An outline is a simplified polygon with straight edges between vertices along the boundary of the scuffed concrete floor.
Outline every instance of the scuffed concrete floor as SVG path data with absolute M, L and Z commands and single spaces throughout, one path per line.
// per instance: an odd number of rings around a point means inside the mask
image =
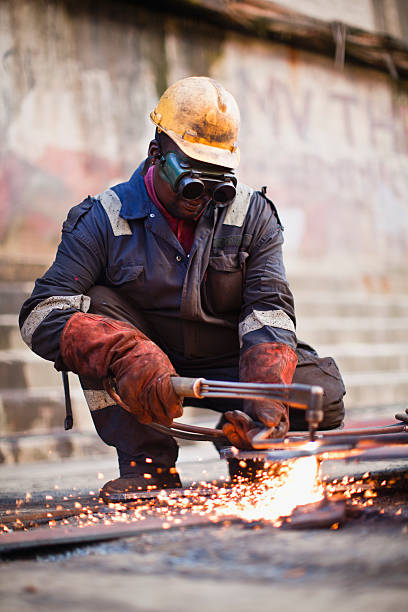
M 84 611 L 189 612 L 201 610 L 230 610 L 236 612 L 258 612 L 266 610 L 339 611 L 393 611 L 406 609 L 408 564 L 408 525 L 406 521 L 407 498 L 400 494 L 386 503 L 393 506 L 392 515 L 402 506 L 403 514 L 393 519 L 376 517 L 349 521 L 339 530 L 285 531 L 269 527 L 253 528 L 243 525 L 217 526 L 147 534 L 124 540 L 72 549 L 56 553 L 10 559 L 2 562 L 0 574 L 1 611 L 16 612 L 32 610 L 68 612 L 74 609 Z M 116 476 L 114 459 L 93 460 L 86 462 L 71 461 L 59 464 L 12 466 L 0 470 L 0 488 L 9 498 L 30 490 L 39 498 L 48 491 L 56 497 L 74 489 L 84 492 L 101 484 L 98 473 L 103 472 L 105 479 Z M 226 475 L 226 466 L 218 461 L 210 445 L 195 445 L 182 448 L 180 468 L 185 484 L 193 480 L 209 480 Z M 345 473 L 345 466 L 327 464 L 326 469 Z M 360 473 L 365 466 L 347 466 L 348 473 Z
M 201 528 L 180 532 L 162 532 L 116 542 L 79 549 L 73 552 L 43 556 L 33 560 L 10 561 L 3 564 L 1 575 L 2 608 L 4 612 L 32 610 L 68 610 L 105 611 L 118 610 L 188 612 L 195 610 L 233 610 L 237 612 L 261 610 L 324 610 L 337 611 L 406 610 L 408 557 L 408 534 L 400 527 L 368 525 L 362 528 L 348 527 L 335 531 L 313 531 L 285 532 L 271 529 L 249 530 L 240 526 Z

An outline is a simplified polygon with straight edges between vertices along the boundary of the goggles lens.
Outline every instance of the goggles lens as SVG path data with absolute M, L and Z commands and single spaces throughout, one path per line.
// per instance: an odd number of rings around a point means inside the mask
M 235 198 L 236 194 L 236 189 L 234 183 L 222 183 L 215 187 L 212 196 L 214 201 L 221 204 L 228 202 Z
M 205 185 L 201 180 L 193 179 L 189 177 L 183 177 L 179 183 L 177 192 L 184 198 L 190 200 L 194 200 L 204 195 L 205 189 Z

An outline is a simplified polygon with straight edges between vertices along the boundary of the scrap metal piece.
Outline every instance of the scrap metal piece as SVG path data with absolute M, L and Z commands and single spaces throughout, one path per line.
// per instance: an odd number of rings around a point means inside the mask
M 338 527 L 344 523 L 346 519 L 346 501 L 339 501 L 333 502 L 325 499 L 320 502 L 297 507 L 289 518 L 288 516 L 281 527 L 295 529 L 309 529 Z
M 40 527 L 32 531 L 21 531 L 0 535 L 0 555 L 8 555 L 17 553 L 33 551 L 38 552 L 42 549 L 47 549 L 64 546 L 81 545 L 91 543 L 131 537 L 144 533 L 159 531 L 163 529 L 176 529 L 201 526 L 210 526 L 215 524 L 231 523 L 235 518 L 221 519 L 216 523 L 207 517 L 184 515 L 173 516 L 170 521 L 162 518 L 149 517 L 141 521 L 109 525 L 105 524 L 81 527 L 55 527 L 51 529 L 47 527 Z

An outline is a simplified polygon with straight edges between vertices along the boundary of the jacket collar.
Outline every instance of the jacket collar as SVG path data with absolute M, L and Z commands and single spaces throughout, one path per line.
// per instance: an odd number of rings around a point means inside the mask
M 146 218 L 151 211 L 153 204 L 149 197 L 144 183 L 144 179 L 141 173 L 145 162 L 142 162 L 133 174 L 129 181 L 117 185 L 111 188 L 120 199 L 122 206 L 119 214 L 123 218 L 127 220 Z

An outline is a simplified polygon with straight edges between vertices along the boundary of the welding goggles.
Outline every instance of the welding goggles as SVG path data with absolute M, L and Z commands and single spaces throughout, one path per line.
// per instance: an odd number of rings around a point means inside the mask
M 206 193 L 210 195 L 214 202 L 218 204 L 224 204 L 234 199 L 236 195 L 236 188 L 237 180 L 233 171 L 228 170 L 224 171 L 217 170 L 212 170 L 207 167 L 200 168 L 196 167 L 192 167 L 189 161 L 178 157 L 175 152 L 170 152 L 161 156 L 159 172 L 161 178 L 168 182 L 172 190 L 177 193 L 183 198 L 187 200 L 194 200 L 201 197 Z

